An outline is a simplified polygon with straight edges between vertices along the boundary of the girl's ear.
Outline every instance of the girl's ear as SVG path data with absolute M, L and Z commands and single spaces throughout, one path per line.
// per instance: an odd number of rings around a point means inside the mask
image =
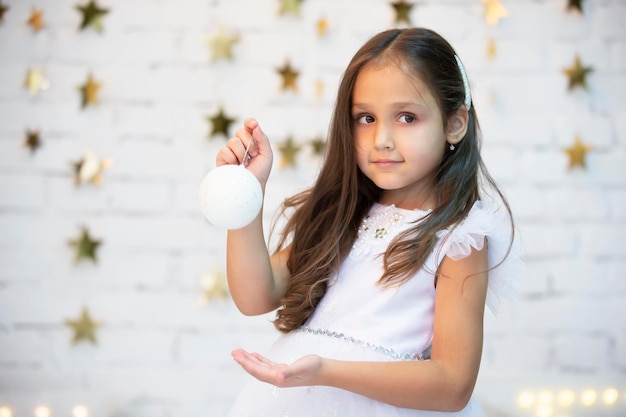
M 446 137 L 447 137 L 447 142 L 451 144 L 456 144 L 462 140 L 466 133 L 468 127 L 469 113 L 466 107 L 462 105 L 456 112 L 456 113 L 452 115 L 448 121 Z

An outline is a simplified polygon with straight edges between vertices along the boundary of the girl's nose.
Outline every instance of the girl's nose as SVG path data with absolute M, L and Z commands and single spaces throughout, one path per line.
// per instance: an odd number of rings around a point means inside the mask
M 392 149 L 394 145 L 393 142 L 391 133 L 387 127 L 381 123 L 377 127 L 375 133 L 374 144 L 377 149 Z

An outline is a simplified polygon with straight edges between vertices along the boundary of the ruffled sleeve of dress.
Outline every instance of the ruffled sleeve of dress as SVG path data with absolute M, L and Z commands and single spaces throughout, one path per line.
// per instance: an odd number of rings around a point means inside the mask
M 498 312 L 502 299 L 510 299 L 516 296 L 524 276 L 525 267 L 522 256 L 523 252 L 518 232 L 514 234 L 514 239 L 511 246 L 511 224 L 506 211 L 504 207 L 499 207 L 492 203 L 477 201 L 463 221 L 451 230 L 444 230 L 438 233 L 438 237 L 443 240 L 440 252 L 437 256 L 437 263 L 442 262 L 444 255 L 456 261 L 467 257 L 471 252 L 472 248 L 479 250 L 483 248 L 486 236 L 488 244 L 488 254 L 489 276 L 486 303 L 489 308 L 494 314 Z

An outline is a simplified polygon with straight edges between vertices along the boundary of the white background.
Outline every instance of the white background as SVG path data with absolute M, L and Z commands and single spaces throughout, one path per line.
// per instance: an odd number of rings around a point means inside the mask
M 102 0 L 97 4 L 111 10 L 103 19 L 104 31 L 79 30 L 78 0 L 3 0 L 9 8 L 0 27 L 0 406 L 10 406 L 16 417 L 32 416 L 35 406 L 49 405 L 53 416 L 68 416 L 74 404 L 85 404 L 95 417 L 190 417 L 223 416 L 245 379 L 228 354 L 236 346 L 262 351 L 275 336 L 270 317 L 242 317 L 227 299 L 201 303 L 203 276 L 224 270 L 225 234 L 202 219 L 196 202 L 197 184 L 214 164 L 215 152 L 226 142 L 223 136 L 207 138 L 212 126 L 205 120 L 220 108 L 237 120 L 231 134 L 246 116 L 257 116 L 276 147 L 276 164 L 269 184 L 265 212 L 268 222 L 282 198 L 310 184 L 320 161 L 307 146 L 314 137 L 325 136 L 340 74 L 355 50 L 372 34 L 395 25 L 391 2 L 379 0 L 305 0 L 300 17 L 280 16 L 278 0 Z M 412 24 L 435 29 L 453 44 L 466 65 L 484 135 L 484 159 L 510 199 L 526 249 L 527 275 L 519 300 L 505 305 L 498 317 L 487 315 L 484 356 L 477 394 L 491 416 L 523 416 L 626 415 L 626 23 L 626 1 L 584 0 L 582 15 L 559 0 L 503 1 L 510 14 L 495 26 L 488 26 L 479 0 L 422 0 L 412 8 Z M 114 162 L 103 174 L 103 184 L 74 187 L 72 166 L 88 149 Z M 67 242 L 78 237 L 81 225 L 102 242 L 96 263 L 73 264 L 74 253 Z M 64 322 L 77 318 L 84 307 L 99 323 L 97 344 L 72 344 L 72 331 Z M 563 410 L 546 396 L 528 409 L 517 409 L 516 400 L 521 391 L 557 393 L 566 387 L 576 393 L 576 406 Z M 232 61 L 212 61 L 208 41 L 221 27 L 240 35 Z M 579 410 L 582 390 L 618 388 L 618 404 L 610 408 L 598 402 L 586 411 Z M 594 71 L 586 77 L 590 89 L 569 91 L 563 69 L 572 66 L 576 55 Z M 568 158 L 563 149 L 572 145 L 577 134 L 590 147 L 586 169 L 568 170 Z M 102 85 L 99 105 L 81 110 L 79 88 L 90 72 Z M 33 99 L 22 85 L 28 68 L 42 68 L 51 86 Z M 281 168 L 278 147 L 289 136 L 303 146 L 296 168 Z M 282 91 L 277 68 L 289 60 L 299 72 L 298 93 Z M 26 24 L 32 5 L 44 10 L 45 28 L 35 35 Z M 23 145 L 27 129 L 39 129 L 43 146 L 32 155 Z M 326 37 L 318 38 L 314 24 L 324 16 L 330 24 Z M 486 50 L 490 37 L 496 42 L 497 56 L 489 59 Z M 321 95 L 315 90 L 318 80 L 325 85 Z

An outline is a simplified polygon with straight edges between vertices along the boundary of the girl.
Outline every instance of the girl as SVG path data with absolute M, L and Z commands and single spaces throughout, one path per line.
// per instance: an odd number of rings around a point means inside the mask
M 506 295 L 521 275 L 521 260 L 512 252 L 513 230 L 509 207 L 486 170 L 479 154 L 479 128 L 465 72 L 451 45 L 431 30 L 414 28 L 388 30 L 373 37 L 355 55 L 342 77 L 329 134 L 325 160 L 316 183 L 309 189 L 286 200 L 283 208 L 292 210 L 276 252 L 269 256 L 260 215 L 252 224 L 227 233 L 227 275 L 232 298 L 241 312 L 247 315 L 263 314 L 278 309 L 275 326 L 283 333 L 266 357 L 238 349 L 232 356 L 255 380 L 245 389 L 231 411 L 230 417 L 427 416 L 484 416 L 472 394 L 477 377 L 482 350 L 484 305 L 494 308 L 498 297 Z M 265 189 L 272 164 L 271 144 L 256 120 L 249 118 L 217 156 L 217 165 L 245 163 Z M 498 209 L 484 201 L 486 190 L 501 201 Z

